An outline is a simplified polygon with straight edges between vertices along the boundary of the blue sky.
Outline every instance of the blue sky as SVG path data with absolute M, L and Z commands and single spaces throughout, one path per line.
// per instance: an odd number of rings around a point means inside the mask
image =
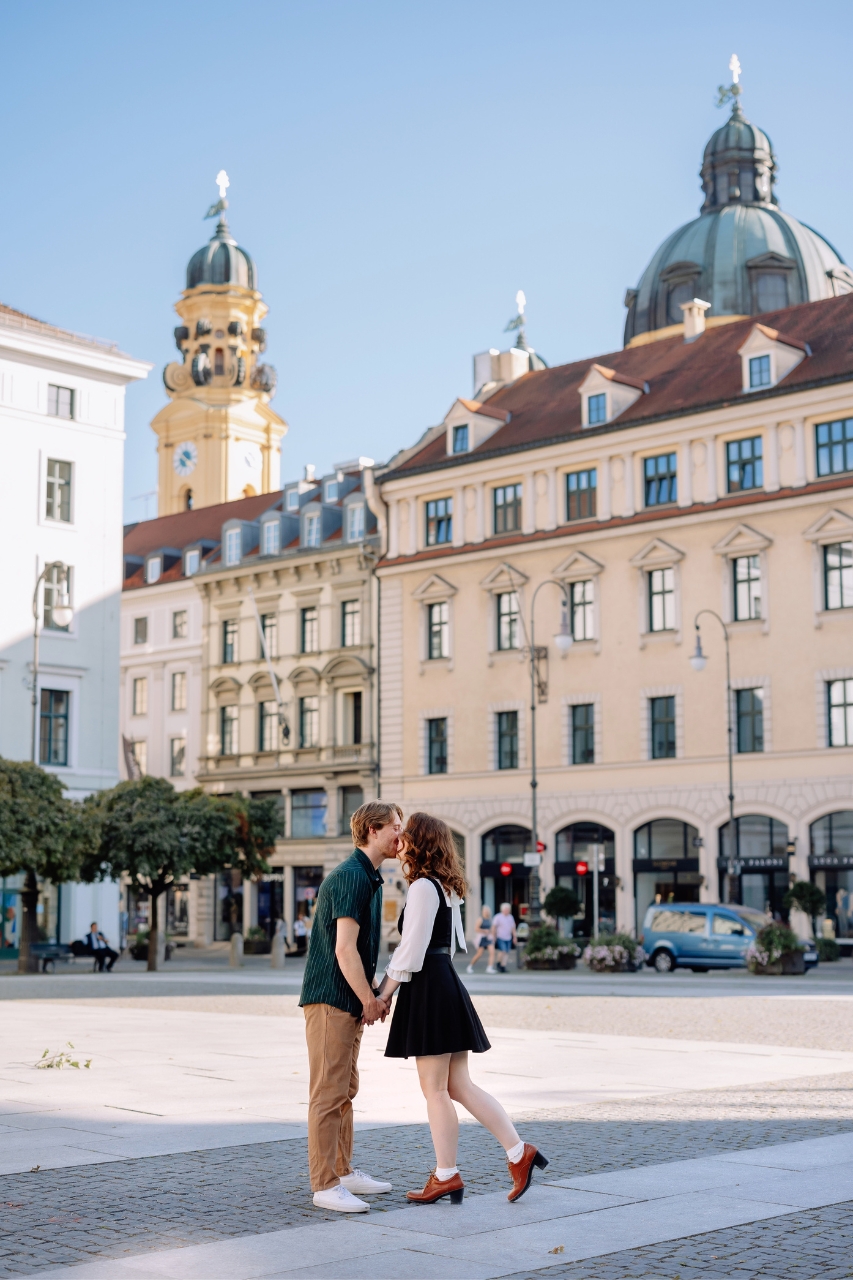
M 255 258 L 268 313 L 269 357 L 280 373 L 275 408 L 291 425 L 282 453 L 285 478 L 362 453 L 382 460 L 440 419 L 456 395 L 471 394 L 471 354 L 500 344 L 519 287 L 528 294 L 528 339 L 553 364 L 620 347 L 625 295 L 664 236 L 699 211 L 698 170 L 706 138 L 725 116 L 713 104 L 733 50 L 743 62 L 744 112 L 771 135 L 781 167 L 777 190 L 782 207 L 822 231 L 849 262 L 853 256 L 850 147 L 851 85 L 846 69 L 853 17 L 851 5 L 753 1 L 749 6 L 689 6 L 652 0 L 511 4 L 501 0 L 232 3 L 43 3 L 5 7 L 0 55 L 3 175 L 0 300 L 62 326 L 108 338 L 156 365 L 146 383 L 129 388 L 126 493 L 127 519 L 145 516 L 141 495 L 156 485 L 154 438 L 147 424 L 165 399 L 159 372 L 172 355 L 173 311 L 189 257 L 213 232 L 201 217 L 216 195 L 213 177 L 223 165 L 230 175 L 231 229 Z

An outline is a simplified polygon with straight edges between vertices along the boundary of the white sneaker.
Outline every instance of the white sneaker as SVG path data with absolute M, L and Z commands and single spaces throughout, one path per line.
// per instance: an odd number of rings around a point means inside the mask
M 471 974 L 474 973 L 474 968 L 472 964 L 468 964 L 466 971 L 467 974 Z
M 488 966 L 486 970 L 486 974 L 496 974 L 497 972 L 496 968 L 492 966 Z
M 350 1192 L 360 1194 L 377 1194 L 390 1192 L 393 1185 L 389 1182 L 378 1180 L 358 1169 L 354 1169 L 351 1173 L 340 1179 L 340 1185 Z
M 336 1187 L 322 1191 L 314 1192 L 313 1201 L 314 1206 L 323 1209 L 348 1213 L 368 1212 L 370 1207 L 368 1203 L 357 1198 L 345 1187 L 339 1183 Z

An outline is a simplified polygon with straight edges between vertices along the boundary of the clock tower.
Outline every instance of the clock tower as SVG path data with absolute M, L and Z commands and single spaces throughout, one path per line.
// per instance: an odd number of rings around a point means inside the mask
M 165 515 L 273 491 L 279 487 L 281 442 L 288 425 L 269 407 L 276 386 L 275 368 L 260 361 L 267 342 L 262 322 L 268 310 L 257 288 L 256 268 L 251 256 L 234 241 L 226 219 L 228 178 L 223 170 L 218 176 L 220 199 L 205 216 L 220 216 L 213 238 L 188 261 L 186 287 L 175 307 L 182 323 L 173 331 L 182 359 L 165 366 L 162 379 L 171 400 L 150 423 L 158 438 L 158 515 Z

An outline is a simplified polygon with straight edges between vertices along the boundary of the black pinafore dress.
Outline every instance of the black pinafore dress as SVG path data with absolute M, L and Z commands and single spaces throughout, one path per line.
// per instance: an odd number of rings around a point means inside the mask
M 491 1047 L 471 1000 L 454 967 L 451 959 L 452 911 L 437 880 L 428 876 L 438 895 L 439 907 L 421 971 L 413 973 L 410 982 L 400 984 L 384 1056 L 402 1058 L 439 1055 L 467 1050 L 477 1053 L 485 1052 Z M 405 907 L 397 923 L 400 934 L 404 931 Z

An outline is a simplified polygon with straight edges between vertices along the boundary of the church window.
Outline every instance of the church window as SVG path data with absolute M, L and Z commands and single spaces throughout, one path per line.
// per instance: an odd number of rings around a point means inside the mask
M 749 366 L 750 388 L 759 388 L 771 385 L 771 377 L 770 358 L 769 354 L 749 358 Z
M 74 390 L 53 385 L 48 385 L 48 415 L 69 420 L 74 419 Z
M 606 392 L 588 396 L 588 425 L 596 425 L 606 422 L 607 415 L 606 410 Z
M 46 496 L 46 518 L 66 522 L 71 522 L 71 498 L 72 466 L 70 462 L 49 459 L 47 465 Z
M 677 454 L 671 453 L 644 459 L 645 499 L 645 507 L 674 503 L 677 499 Z
M 221 348 L 216 348 L 215 352 L 214 369 L 215 376 L 223 376 L 225 372 L 224 355 L 224 350 Z
M 789 304 L 787 274 L 780 272 L 765 272 L 758 273 L 755 283 L 756 309 L 759 313 L 786 308 Z
M 469 431 L 468 424 L 453 427 L 453 453 L 456 454 L 467 452 L 469 448 Z
M 817 476 L 853 471 L 853 417 L 848 419 L 819 424 L 816 428 Z
M 597 476 L 596 469 L 591 469 L 568 474 L 566 478 L 567 508 L 567 520 L 571 521 L 588 517 L 594 517 L 596 513 L 596 494 Z

